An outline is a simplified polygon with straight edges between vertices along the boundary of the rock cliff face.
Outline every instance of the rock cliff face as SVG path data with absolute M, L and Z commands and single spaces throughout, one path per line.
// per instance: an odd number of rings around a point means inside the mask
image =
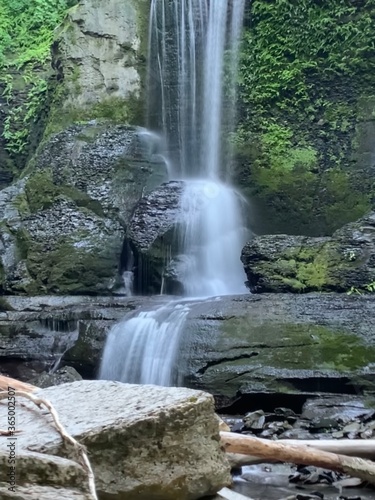
M 22 293 L 26 294 L 55 293 L 61 294 L 106 293 L 122 286 L 120 275 L 126 259 L 123 255 L 125 228 L 134 207 L 141 196 L 165 179 L 166 171 L 165 164 L 152 155 L 147 144 L 141 140 L 137 130 L 128 126 L 104 125 L 93 121 L 85 125 L 72 126 L 44 143 L 24 178 L 0 193 L 0 210 L 2 222 L 0 230 L 0 287 L 7 293 Z
M 22 122 L 24 110 L 32 110 L 32 120 L 36 125 L 22 132 L 22 149 L 12 149 L 13 139 L 21 137 L 18 123 L 12 136 L 8 127 L 5 157 L 12 151 L 22 172 L 21 178 L 15 166 L 9 176 L 5 160 L 0 163 L 0 186 L 19 178 L 0 193 L 0 212 L 2 216 L 0 231 L 0 290 L 6 293 L 37 294 L 41 293 L 76 294 L 85 293 L 96 294 L 112 292 L 122 286 L 121 272 L 126 268 L 129 252 L 124 240 L 126 229 L 137 201 L 167 179 L 166 165 L 158 155 L 157 139 L 140 128 L 131 127 L 129 123 L 141 124 L 145 99 L 143 90 L 146 59 L 149 0 L 111 0 L 104 2 L 93 0 L 83 0 L 69 9 L 54 38 L 51 60 L 45 55 L 42 79 L 38 77 L 38 91 L 23 88 L 7 99 L 7 106 L 0 109 L 6 114 L 11 112 L 12 98 L 20 100 L 18 121 Z M 26 165 L 26 158 L 37 146 L 37 151 Z M 24 77 L 22 71 L 31 70 L 20 65 L 20 80 Z M 10 84 L 2 90 L 6 94 L 13 88 Z M 32 105 L 27 101 L 33 97 Z
M 80 116 L 94 118 L 102 116 L 112 119 L 118 118 L 123 122 L 130 122 L 135 119 L 139 125 L 142 119 L 144 98 L 143 91 L 146 56 L 149 0 L 111 0 L 104 2 L 96 0 L 80 2 L 70 10 L 59 35 L 55 40 L 53 63 L 62 81 L 64 97 L 62 101 L 62 110 L 69 122 Z
M 117 123 L 141 123 L 143 119 L 145 70 L 149 0 L 109 0 L 105 2 L 94 0 L 63 0 L 53 6 L 41 4 L 38 10 L 38 18 L 33 25 L 34 14 L 25 1 L 25 16 L 30 18 L 31 27 L 17 9 L 3 13 L 5 30 L 14 22 L 20 29 L 12 31 L 11 38 L 17 37 L 8 52 L 12 55 L 4 68 L 0 60 L 0 69 L 4 75 L 0 80 L 0 188 L 5 187 L 17 178 L 43 138 L 45 128 L 50 133 L 62 130 L 73 123 L 96 118 L 104 118 Z M 25 31 L 27 31 L 27 45 L 31 45 L 25 49 Z M 42 32 L 36 27 L 41 24 L 43 28 Z
M 252 292 L 308 292 L 313 291 L 364 292 L 372 292 L 375 287 L 375 213 L 372 212 L 355 223 L 351 223 L 336 231 L 332 237 L 315 238 L 311 237 L 280 235 L 269 235 L 256 237 L 245 246 L 242 253 L 242 259 L 248 279 L 248 284 Z

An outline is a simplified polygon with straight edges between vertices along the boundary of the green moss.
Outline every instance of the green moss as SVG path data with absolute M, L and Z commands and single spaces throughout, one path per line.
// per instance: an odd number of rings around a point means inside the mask
M 18 256 L 19 260 L 27 259 L 29 249 L 31 242 L 31 238 L 27 230 L 23 227 L 22 227 L 17 230 L 15 234 L 16 238 L 16 244 Z
M 14 310 L 9 304 L 5 297 L 0 297 L 0 311 L 10 311 Z M 0 284 L 1 286 L 1 282 Z
M 91 120 L 96 120 L 104 126 L 109 123 L 118 124 L 141 124 L 143 121 L 143 104 L 141 99 L 135 96 L 130 96 L 126 99 L 118 98 L 109 98 L 91 106 L 80 108 L 69 106 L 61 107 L 66 96 L 66 92 L 63 86 L 56 87 L 56 93 L 43 139 L 44 142 L 53 134 L 61 131 L 73 124 L 81 124 Z
M 263 260 L 252 263 L 253 273 L 262 276 L 264 291 L 273 290 L 293 292 L 330 291 L 346 291 L 353 272 L 358 272 L 362 265 L 362 261 L 349 254 L 344 254 L 340 242 L 332 240 L 325 240 L 316 242 L 312 240 L 308 240 L 300 246 L 279 251 L 280 257 L 276 260 Z
M 323 326 L 300 324 L 274 324 L 270 323 L 258 326 L 251 326 L 250 318 L 234 318 L 225 321 L 222 330 L 224 337 L 229 336 L 234 344 L 245 343 L 249 350 L 256 349 L 259 354 L 253 358 L 255 365 L 270 366 L 280 369 L 331 370 L 342 372 L 350 372 L 364 368 L 375 360 L 375 347 L 365 344 L 359 337 L 337 329 Z M 226 363 L 231 365 L 252 364 L 251 359 L 241 359 Z
M 338 0 L 327 2 L 280 0 L 274 2 L 255 0 L 249 7 L 250 24 L 245 32 L 240 69 L 240 94 L 242 119 L 234 140 L 239 159 L 238 182 L 252 199 L 252 206 L 258 211 L 252 227 L 258 232 L 283 232 L 316 235 L 329 234 L 342 225 L 363 215 L 373 204 L 371 162 L 366 152 L 369 130 L 365 127 L 358 127 L 358 122 L 370 120 L 374 110 L 375 60 L 374 54 L 369 52 L 375 3 L 371 0 L 364 5 Z M 360 159 L 355 152 L 362 147 L 364 153 Z M 335 177 L 336 186 L 329 180 Z
M 29 214 L 30 212 L 27 198 L 25 193 L 23 192 L 22 192 L 16 196 L 13 200 L 12 203 L 14 207 L 18 210 L 21 216 L 25 216 Z
M 28 205 L 31 213 L 35 213 L 39 210 L 44 210 L 49 208 L 54 203 L 61 192 L 59 187 L 54 184 L 52 180 L 52 176 L 51 172 L 46 170 L 47 171 L 38 171 L 28 179 L 25 188 L 25 193 Z
M 99 201 L 93 199 L 88 195 L 72 186 L 60 185 L 55 184 L 52 179 L 52 174 L 50 170 L 41 170 L 32 174 L 28 179 L 25 186 L 25 195 L 20 195 L 19 204 L 23 210 L 29 209 L 32 214 L 40 210 L 45 210 L 51 207 L 59 197 L 63 197 L 72 201 L 79 207 L 85 208 L 100 216 L 104 215 L 102 207 Z
M 98 293 L 104 281 L 112 278 L 116 273 L 119 255 L 115 255 L 113 250 L 109 248 L 92 247 L 93 242 L 92 235 L 86 232 L 82 232 L 68 238 L 62 238 L 54 244 L 54 249 L 46 251 L 43 244 L 33 242 L 28 246 L 27 263 L 27 268 L 33 281 L 32 287 L 37 287 L 40 293 L 75 294 L 90 293 L 88 294 Z M 92 245 L 86 246 L 82 243 L 88 237 Z
M 136 10 L 137 14 L 137 22 L 141 45 L 141 50 L 142 56 L 146 59 L 148 51 L 148 36 L 149 22 L 150 8 L 150 4 L 149 0 L 133 0 L 133 5 Z

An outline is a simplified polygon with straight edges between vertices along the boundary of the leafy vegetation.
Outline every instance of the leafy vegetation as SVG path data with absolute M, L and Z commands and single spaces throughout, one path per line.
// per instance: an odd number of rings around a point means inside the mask
M 8 107 L 8 112 L 5 120 L 3 133 L 8 151 L 16 154 L 24 151 L 28 141 L 30 125 L 37 117 L 48 89 L 48 63 L 50 56 L 50 51 L 55 29 L 61 22 L 67 10 L 75 2 L 71 0 L 0 0 L 0 89 Z M 26 94 L 26 98 L 20 102 L 16 99 L 18 93 Z
M 360 288 L 352 286 L 347 293 L 347 295 L 349 295 L 356 294 L 361 295 L 364 293 L 375 293 L 375 281 L 372 282 L 364 285 L 363 288 Z
M 375 83 L 375 40 L 373 36 L 375 13 L 375 0 L 334 0 L 327 2 L 320 0 L 254 0 L 249 8 L 249 22 L 244 37 L 240 70 L 241 123 L 234 140 L 242 163 L 239 174 L 242 184 L 250 186 L 250 194 L 264 200 L 274 219 L 280 221 L 280 214 L 285 214 L 285 226 L 303 233 L 303 226 L 312 228 L 311 218 L 315 218 L 316 226 L 310 234 L 329 234 L 336 228 L 368 210 L 371 202 L 367 180 L 356 178 L 347 168 L 353 160 L 353 152 L 359 146 L 354 139 L 358 134 L 359 100 L 364 97 L 372 96 Z M 335 178 L 340 180 L 340 193 L 330 180 Z M 290 227 L 290 220 L 299 222 L 294 229 Z

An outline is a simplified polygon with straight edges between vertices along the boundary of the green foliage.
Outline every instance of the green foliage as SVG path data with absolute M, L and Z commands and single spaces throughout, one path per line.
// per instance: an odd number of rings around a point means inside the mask
M 54 30 L 61 22 L 67 9 L 73 4 L 70 0 L 0 0 L 0 67 L 5 67 L 14 66 L 20 68 L 27 64 L 44 63 L 49 56 L 51 44 L 53 39 Z
M 359 288 L 352 286 L 347 293 L 347 295 L 351 295 L 355 294 L 362 295 L 365 293 L 375 293 L 375 281 L 372 282 L 367 284 L 362 287 L 364 288 Z
M 30 125 L 36 120 L 45 99 L 48 88 L 45 69 L 50 58 L 50 52 L 55 29 L 61 22 L 68 8 L 73 4 L 72 0 L 0 0 L 0 74 L 0 88 L 9 106 L 9 110 L 5 119 L 3 135 L 6 141 L 6 147 L 9 152 L 16 154 L 23 152 L 28 142 Z M 27 94 L 26 104 L 21 104 L 17 101 L 15 93 L 14 76 L 16 72 L 22 74 L 24 88 Z
M 348 0 L 334 0 L 327 2 L 312 0 L 253 0 L 249 9 L 250 23 L 245 31 L 240 64 L 239 94 L 241 103 L 240 125 L 233 140 L 239 159 L 238 177 L 263 214 L 262 231 L 290 231 L 308 234 L 328 234 L 341 225 L 363 215 L 371 206 L 370 188 L 367 180 L 361 179 L 352 167 L 354 154 L 357 145 L 353 139 L 359 134 L 357 125 L 361 113 L 359 104 L 364 96 L 364 113 L 368 114 L 370 106 L 367 97 L 372 95 L 375 82 L 375 41 L 373 35 L 373 22 L 375 15 L 375 0 L 352 1 Z
M 359 3 L 357 7 L 350 0 L 333 0 L 329 2 L 318 2 L 314 0 L 277 0 L 273 2 L 266 0 L 253 0 L 251 14 L 253 28 L 245 33 L 242 63 L 241 83 L 245 91 L 243 95 L 245 101 L 259 107 L 275 105 L 282 109 L 309 101 L 313 78 L 319 73 L 324 75 L 329 79 L 333 74 L 353 76 L 364 70 L 368 72 L 375 71 L 373 25 L 375 0 L 366 1 L 366 11 Z

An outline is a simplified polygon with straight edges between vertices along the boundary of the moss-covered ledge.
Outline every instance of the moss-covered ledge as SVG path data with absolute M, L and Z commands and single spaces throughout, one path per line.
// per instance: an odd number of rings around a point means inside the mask
M 354 223 L 350 223 L 334 233 L 332 237 L 315 238 L 300 236 L 279 235 L 257 236 L 244 247 L 241 258 L 247 275 L 249 288 L 254 292 L 296 292 L 326 291 L 349 292 L 353 290 L 366 292 L 370 290 L 371 284 L 375 284 L 375 264 L 373 256 L 375 252 L 375 211 Z

